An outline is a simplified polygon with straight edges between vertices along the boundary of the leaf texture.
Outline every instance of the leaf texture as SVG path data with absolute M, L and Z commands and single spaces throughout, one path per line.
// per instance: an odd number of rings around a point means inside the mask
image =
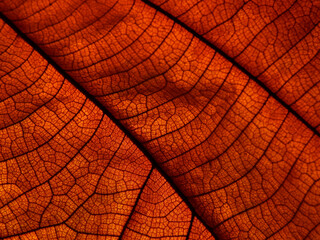
M 148 3 L 140 1 L 2 1 L 0 8 L 6 22 L 19 28 L 17 36 L 4 21 L 1 28 L 2 48 L 1 114 L 4 118 L 1 123 L 2 193 L 1 222 L 3 237 L 44 238 L 88 238 L 98 237 L 136 239 L 162 238 L 175 239 L 207 239 L 214 236 L 219 239 L 314 239 L 319 237 L 319 175 L 318 86 L 318 1 L 256 3 L 252 1 L 237 5 L 226 2 L 194 1 L 179 2 L 171 1 Z M 32 48 L 20 36 L 31 43 Z
M 1 81 L 1 100 L 0 107 L 2 116 L 0 141 L 1 145 L 0 230 L 0 239 L 147 239 L 151 238 L 176 239 L 196 239 L 202 235 L 210 239 L 210 234 L 170 185 L 131 140 L 96 106 L 79 91 L 6 24 L 1 21 L 0 41 L 6 44 L 1 47 L 2 76 Z
M 319 70 L 320 30 L 319 26 L 320 16 L 320 1 L 314 1 L 296 0 L 284 1 L 234 1 L 236 2 L 201 0 L 203 1 L 150 0 L 155 4 L 171 14 L 216 46 L 247 70 L 300 115 L 313 127 L 319 131 L 320 119 L 319 113 L 320 109 L 319 80 Z

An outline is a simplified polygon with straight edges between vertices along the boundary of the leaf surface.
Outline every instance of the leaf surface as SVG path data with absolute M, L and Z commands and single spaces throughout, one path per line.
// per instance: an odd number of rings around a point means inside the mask
M 194 0 L 188 1 L 164 0 L 150 0 L 156 5 L 176 18 L 219 49 L 251 74 L 296 112 L 313 127 L 319 131 L 320 119 L 319 113 L 320 109 L 319 80 L 319 68 L 320 30 L 319 26 L 320 16 L 320 1 L 293 0 L 287 1 L 241 1 L 232 2 L 226 1 Z
M 1 195 L 0 235 L 2 239 L 89 239 L 93 238 L 110 239 L 140 239 L 146 237 L 161 237 L 173 239 L 194 239 L 203 234 L 210 238 L 210 234 L 181 198 L 148 159 L 129 138 L 97 106 L 78 90 L 6 24 L 1 21 L 1 39 L 5 44 L 1 50 L 2 72 L 2 90 L 1 113 L 6 116 L 1 123 Z
M 4 20 L 14 28 L 18 27 L 15 34 L 6 23 L 2 23 L 2 96 L 2 170 L 2 217 L 3 237 L 13 236 L 47 238 L 54 233 L 56 238 L 88 238 L 101 236 L 132 239 L 154 238 L 183 239 L 207 239 L 212 235 L 220 239 L 289 239 L 315 238 L 319 233 L 319 140 L 317 110 L 317 69 L 317 14 L 310 14 L 309 23 L 314 22 L 314 30 L 298 31 L 283 40 L 291 28 L 277 23 L 257 25 L 260 29 L 275 25 L 284 33 L 275 40 L 291 42 L 287 45 L 265 43 L 266 47 L 254 45 L 258 39 L 270 39 L 269 35 L 249 25 L 253 35 L 250 42 L 240 43 L 247 35 L 234 24 L 237 33 L 233 37 L 205 32 L 219 24 L 229 29 L 223 22 L 229 17 L 233 22 L 239 19 L 230 13 L 248 12 L 248 19 L 254 23 L 268 14 L 266 4 L 249 2 L 247 11 L 244 6 L 233 7 L 223 2 L 226 13 L 220 21 L 210 5 L 211 15 L 216 21 L 203 21 L 209 14 L 193 10 L 207 2 L 194 3 L 190 1 L 175 14 L 174 2 L 157 3 L 162 7 L 140 1 L 61 1 L 48 2 L 36 1 L 3 1 L 0 6 Z M 291 20 L 280 13 L 305 4 L 304 11 L 316 12 L 317 2 L 298 1 L 281 8 L 278 19 Z M 276 80 L 277 72 L 285 58 L 291 59 L 296 70 L 289 70 Z M 312 43 L 306 54 L 302 54 L 304 39 L 309 39 Z M 304 21 L 293 9 L 292 19 Z M 261 53 L 258 58 L 250 51 L 254 48 Z M 249 12 L 256 5 L 259 16 Z M 212 36 L 221 36 L 223 46 Z M 279 61 L 269 55 L 279 53 Z M 273 11 L 277 11 L 277 4 L 272 4 Z M 290 49 L 299 55 L 290 55 Z M 296 104 L 292 104 L 292 95 Z

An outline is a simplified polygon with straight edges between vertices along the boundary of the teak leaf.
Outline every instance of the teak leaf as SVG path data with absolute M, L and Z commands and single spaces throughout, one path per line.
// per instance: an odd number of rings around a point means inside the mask
M 0 239 L 293 239 L 315 239 L 320 237 L 320 113 L 319 33 L 320 2 L 315 0 L 280 1 L 230 1 L 123 0 L 89 1 L 51 0 L 2 0 L 0 7 Z

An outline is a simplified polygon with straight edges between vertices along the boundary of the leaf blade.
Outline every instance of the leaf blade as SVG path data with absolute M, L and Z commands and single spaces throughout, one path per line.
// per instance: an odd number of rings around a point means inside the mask
M 111 121 L 106 114 L 68 81 L 40 55 L 36 52 L 6 24 L 1 20 L 0 39 L 11 47 L 1 49 L 0 60 L 8 65 L 1 66 L 1 74 L 7 77 L 1 79 L 2 90 L 7 94 L 1 103 L 1 115 L 5 116 L 0 134 L 1 147 L 0 222 L 0 236 L 4 239 L 31 238 L 35 239 L 66 238 L 84 239 L 96 236 L 107 239 L 117 239 L 131 226 L 126 224 L 134 217 L 144 224 L 139 217 L 135 217 L 138 213 L 136 207 L 141 197 L 147 195 L 145 186 L 150 187 L 150 178 L 155 171 L 168 192 L 174 193 L 175 199 L 171 203 L 174 208 L 183 206 L 184 210 L 180 215 L 192 216 L 192 212 L 163 176 L 157 171 L 153 170 L 152 164 L 126 134 Z M 183 239 L 187 236 L 188 226 L 192 224 L 193 220 L 181 217 L 173 221 L 164 222 L 165 226 L 173 226 L 179 233 L 170 231 L 170 227 L 159 233 L 168 237 L 173 236 Z M 156 202 L 153 208 L 147 208 L 153 219 L 159 222 L 165 216 L 174 214 L 176 210 L 167 211 L 164 206 Z M 147 237 L 159 227 L 151 223 L 148 227 L 142 226 L 136 231 Z M 28 108 L 18 107 L 19 103 L 32 105 Z M 151 188 L 162 187 L 156 182 L 152 182 Z M 6 102 L 13 101 L 16 105 L 12 106 Z M 21 60 L 15 63 L 13 59 Z M 15 78 L 19 74 L 20 78 Z
M 282 186 L 288 184 L 286 174 L 292 178 L 292 168 L 296 172 L 301 168 L 309 168 L 310 164 L 306 158 L 302 161 L 294 160 L 301 157 L 303 149 L 316 148 L 317 144 L 312 132 L 308 129 L 249 78 L 212 50 L 208 49 L 183 29 L 149 9 L 144 13 L 146 6 L 138 2 L 138 9 L 130 8 L 136 14 L 146 14 L 147 18 L 146 23 L 154 24 L 153 29 L 158 25 L 170 23 L 165 29 L 163 39 L 157 39 L 156 47 L 150 44 L 152 49 L 156 49 L 150 56 L 157 56 L 155 51 L 161 49 L 164 53 L 159 57 L 155 57 L 153 61 L 165 59 L 171 53 L 165 54 L 164 42 L 171 47 L 173 36 L 182 36 L 178 44 L 184 47 L 179 57 L 175 56 L 176 62 L 170 65 L 169 69 L 176 67 L 173 72 L 179 77 L 169 73 L 165 83 L 173 83 L 171 87 L 164 90 L 160 85 L 161 81 L 157 80 L 153 91 L 165 97 L 157 97 L 146 106 L 127 109 L 131 102 L 136 107 L 141 99 L 129 99 L 133 96 L 129 91 L 137 91 L 141 96 L 146 89 L 135 87 L 144 83 L 145 77 L 132 87 L 127 80 L 118 82 L 132 89 L 125 89 L 121 86 L 115 86 L 116 96 L 112 99 L 113 84 L 109 85 L 105 91 L 94 85 L 90 90 L 91 80 L 99 76 L 100 72 L 90 70 L 96 67 L 111 69 L 106 63 L 110 57 L 93 60 L 85 65 L 76 57 L 76 69 L 69 68 L 72 61 L 64 60 L 65 54 L 56 54 L 57 48 L 49 45 L 42 46 L 57 62 L 66 66 L 72 76 L 83 84 L 93 95 L 107 95 L 106 97 L 96 96 L 116 116 L 123 119 L 123 123 L 142 142 L 166 172 L 173 178 L 183 193 L 192 199 L 193 205 L 212 228 L 218 226 L 219 236 L 226 238 L 247 237 L 245 226 L 254 222 L 249 236 L 268 237 L 283 229 L 288 232 L 287 224 L 294 220 L 300 222 L 294 218 L 294 209 L 300 210 L 300 204 L 295 203 L 286 219 L 280 222 L 280 226 L 276 227 L 269 218 L 270 228 L 266 224 L 253 220 L 262 207 L 264 215 L 269 215 L 266 206 L 279 197 L 279 205 L 272 205 L 272 209 L 279 212 L 286 198 L 292 199 L 290 193 Z M 133 72 L 128 76 L 138 76 L 138 65 L 142 60 L 147 61 L 149 57 L 141 53 L 142 58 L 123 60 L 129 67 L 122 68 L 120 60 L 114 71 L 117 76 L 129 68 Z M 206 68 L 199 64 L 203 74 L 198 74 L 200 81 L 189 75 L 195 73 L 197 68 L 195 63 L 199 58 L 201 51 L 207 53 L 203 61 L 207 61 Z M 260 168 L 266 168 L 271 165 L 276 165 L 274 173 L 285 172 L 276 177 L 270 177 L 273 171 L 269 169 L 262 174 L 267 184 L 258 179 Z M 233 196 L 235 191 L 240 193 L 243 204 L 236 203 Z M 217 200 L 221 194 L 226 206 L 219 208 L 212 208 L 213 205 L 222 204 Z M 307 189 L 318 181 L 316 177 L 307 181 Z M 109 56 L 113 57 L 111 48 L 102 44 L 101 51 L 110 51 Z M 132 44 L 124 41 L 125 45 L 121 51 L 129 51 Z M 124 13 L 126 18 L 137 21 L 139 17 Z M 319 171 L 311 167 L 305 175 L 309 175 Z M 139 38 L 150 29 L 145 23 L 145 30 L 140 31 Z M 206 212 L 202 207 L 204 202 L 211 202 Z M 245 210 L 250 211 L 251 219 L 245 218 Z M 252 184 L 256 190 L 251 193 L 248 186 Z M 299 189 L 291 186 L 290 191 L 299 192 Z M 74 51 L 72 47 L 65 47 L 66 52 Z M 286 144 L 281 144 L 282 139 L 289 139 Z M 232 155 L 241 155 L 233 161 Z M 182 160 L 188 167 L 180 166 Z M 299 196 L 299 201 L 304 202 L 304 197 Z M 278 156 L 274 160 L 267 155 Z M 211 180 L 216 176 L 218 184 Z M 222 163 L 221 172 L 216 171 Z M 162 67 L 163 72 L 168 73 L 167 69 Z M 281 167 L 289 161 L 289 166 Z M 225 169 L 233 169 L 229 174 Z M 232 230 L 231 235 L 223 235 Z M 213 192 L 204 191 L 207 187 Z M 311 229 L 315 224 L 305 227 Z M 161 123 L 161 117 L 167 121 Z M 183 181 L 181 176 L 188 176 Z M 170 145 L 176 141 L 174 148 Z M 248 149 L 243 145 L 250 144 Z M 274 181 L 277 188 L 272 187 Z M 87 83 L 81 77 L 86 77 Z M 178 81 L 182 78 L 184 84 Z M 103 91 L 98 94 L 93 91 Z M 318 162 L 316 156 L 313 161 Z M 117 106 L 119 102 L 124 105 Z M 318 199 L 314 194 L 312 198 Z M 237 166 L 232 166 L 234 161 Z M 254 165 L 259 163 L 259 168 Z M 207 94 L 206 88 L 210 89 Z M 263 189 L 267 192 L 262 194 Z M 277 145 L 281 146 L 279 151 Z

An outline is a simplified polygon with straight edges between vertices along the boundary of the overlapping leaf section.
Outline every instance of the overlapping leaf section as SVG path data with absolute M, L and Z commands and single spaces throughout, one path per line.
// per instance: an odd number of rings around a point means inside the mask
M 45 4 L 40 1 L 28 1 L 20 5 L 6 2 L 2 5 L 3 12 L 59 65 L 97 99 L 140 140 L 175 184 L 188 199 L 201 217 L 222 239 L 313 238 L 319 235 L 319 206 L 320 149 L 318 136 L 264 90 L 253 80 L 224 58 L 177 23 L 140 1 L 107 1 L 100 3 L 89 1 L 73 3 L 63 0 Z M 307 81 L 314 81 L 312 71 L 307 68 L 312 66 L 312 62 L 301 71 Z M 299 85 L 292 87 L 307 94 L 307 90 Z M 263 45 L 256 47 L 264 51 Z
M 319 131 L 320 127 L 320 76 L 319 68 L 320 60 L 320 29 L 319 25 L 320 17 L 320 1 L 316 0 L 262 1 L 229 1 L 193 0 L 189 1 L 169 0 L 146 0 L 154 3 L 184 23 L 211 42 L 255 76 L 307 121 Z
M 179 196 L 137 147 L 129 139 L 104 113 L 64 78 L 8 26 L 1 19 L 0 24 L 0 92 L 0 231 L 0 239 L 84 239 L 135 239 L 159 237 L 166 237 L 172 239 L 198 239 L 200 235 L 212 236 L 198 220 Z

